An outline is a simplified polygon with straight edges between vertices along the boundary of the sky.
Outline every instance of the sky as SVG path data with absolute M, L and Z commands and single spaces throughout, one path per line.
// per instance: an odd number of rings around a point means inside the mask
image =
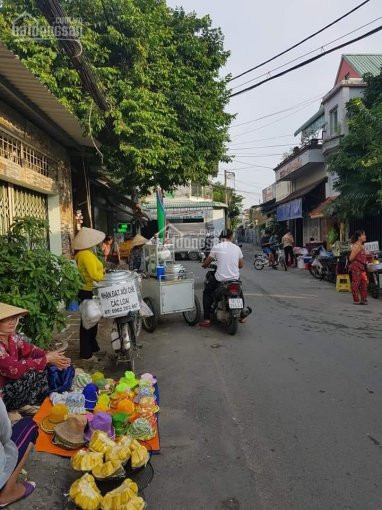
M 333 87 L 342 53 L 382 53 L 382 31 L 365 39 L 330 54 L 311 64 L 232 99 L 227 110 L 237 115 L 230 130 L 231 140 L 228 154 L 235 154 L 235 160 L 229 164 L 219 164 L 219 180 L 223 182 L 225 169 L 235 172 L 236 191 L 245 197 L 244 207 L 258 204 L 261 199 L 261 190 L 275 181 L 273 168 L 283 159 L 283 154 L 301 142 L 299 137 L 294 138 L 293 133 L 320 107 L 320 98 Z M 338 18 L 359 4 L 362 0 L 321 0 L 317 3 L 310 0 L 234 0 L 166 0 L 170 7 L 182 6 L 186 11 L 194 11 L 201 16 L 209 14 L 214 27 L 220 27 L 225 37 L 225 48 L 232 53 L 222 75 L 230 73 L 234 76 L 266 60 Z M 382 25 L 382 0 L 370 0 L 367 4 L 337 24 L 282 57 L 231 83 L 234 87 L 268 72 L 279 66 L 318 48 L 329 49 Z M 334 40 L 374 20 L 371 24 L 330 45 Z M 259 120 L 254 120 L 281 111 L 285 112 Z M 318 53 L 318 51 L 290 65 L 296 64 Z

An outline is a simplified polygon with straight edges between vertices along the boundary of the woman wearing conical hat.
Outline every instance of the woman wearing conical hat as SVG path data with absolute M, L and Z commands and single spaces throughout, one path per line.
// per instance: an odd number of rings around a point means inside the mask
M 144 272 L 145 268 L 143 252 L 143 246 L 149 241 L 141 235 L 137 234 L 132 240 L 131 249 L 129 257 L 129 269 L 133 271 L 135 270 L 139 272 Z
M 83 227 L 76 236 L 73 242 L 73 249 L 77 252 L 74 258 L 84 281 L 83 287 L 79 292 L 79 298 L 80 302 L 86 299 L 92 299 L 93 293 L 94 282 L 100 282 L 104 277 L 104 267 L 102 263 L 91 250 L 105 239 L 105 233 L 91 228 Z M 95 355 L 100 349 L 96 339 L 98 326 L 97 325 L 89 329 L 85 329 L 81 320 L 80 331 L 80 355 L 81 359 L 93 362 L 99 361 Z
M 29 312 L 25 309 L 20 308 L 4 303 L 0 303 L 0 394 L 8 411 L 15 411 L 26 406 L 30 409 L 40 405 L 49 392 L 48 377 L 47 369 L 48 365 L 54 365 L 60 370 L 68 369 L 72 361 L 61 352 L 47 352 L 39 348 L 23 335 L 17 332 L 18 320 Z

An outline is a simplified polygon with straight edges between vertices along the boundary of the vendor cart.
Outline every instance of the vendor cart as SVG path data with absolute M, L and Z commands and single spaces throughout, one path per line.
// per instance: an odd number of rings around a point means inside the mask
M 193 273 L 186 271 L 184 267 L 180 264 L 175 263 L 174 249 L 173 245 L 148 245 L 144 245 L 144 252 L 146 272 L 146 276 L 142 281 L 142 296 L 144 301 L 152 311 L 152 315 L 143 317 L 143 326 L 146 331 L 153 332 L 156 328 L 160 317 L 167 315 L 178 313 L 183 313 L 184 320 L 191 326 L 195 325 L 200 321 L 201 313 L 201 308 L 199 300 L 195 294 Z
M 376 263 L 372 263 L 367 266 L 369 285 L 368 284 L 369 291 L 374 299 L 378 299 L 381 293 L 380 279 L 381 279 L 380 275 L 382 274 L 382 263 L 374 264 Z

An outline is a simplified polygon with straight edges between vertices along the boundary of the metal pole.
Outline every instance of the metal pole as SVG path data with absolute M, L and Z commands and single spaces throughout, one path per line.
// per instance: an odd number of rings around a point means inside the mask
M 228 206 L 228 198 L 227 181 L 227 170 L 224 170 L 224 179 L 225 195 L 225 202 Z

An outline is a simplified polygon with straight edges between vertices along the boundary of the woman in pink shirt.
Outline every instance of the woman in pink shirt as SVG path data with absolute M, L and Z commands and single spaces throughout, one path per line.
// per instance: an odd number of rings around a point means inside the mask
M 60 370 L 70 367 L 71 360 L 58 352 L 46 352 L 32 344 L 26 336 L 16 333 L 17 326 L 20 317 L 28 313 L 27 310 L 0 303 L 0 393 L 8 411 L 19 409 L 26 405 L 40 405 L 43 400 L 48 393 L 47 365 L 54 365 Z

